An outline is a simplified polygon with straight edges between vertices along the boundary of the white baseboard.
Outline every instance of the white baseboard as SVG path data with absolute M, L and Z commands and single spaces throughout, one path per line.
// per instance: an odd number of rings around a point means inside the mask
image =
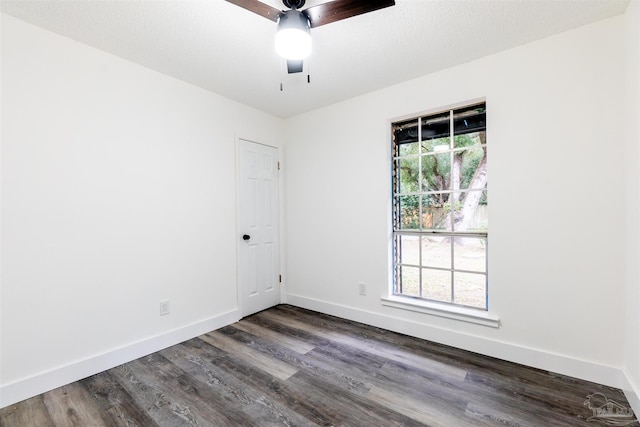
M 211 331 L 236 322 L 241 318 L 239 310 L 235 309 L 231 311 L 176 329 L 82 360 L 2 386 L 0 390 L 0 409 L 18 402 L 120 365 L 198 336 Z
M 628 389 L 629 381 L 621 369 L 589 362 L 558 354 L 551 353 L 535 349 L 458 332 L 439 328 L 424 324 L 342 305 L 296 295 L 289 294 L 287 298 L 288 304 L 359 322 L 415 337 L 466 350 L 492 357 L 589 381 L 622 389 Z
M 438 328 L 423 324 L 315 299 L 289 294 L 284 300 L 289 304 L 359 322 L 377 327 L 459 348 L 485 355 L 622 389 L 634 412 L 640 415 L 640 391 L 633 383 L 627 373 L 620 369 L 588 362 L 556 354 Z M 238 321 L 242 317 L 237 309 L 232 311 L 177 329 L 89 358 L 21 380 L 0 387 L 0 409 L 23 400 L 112 368 Z
M 627 386 L 622 388 L 627 399 L 633 411 L 637 418 L 640 418 L 640 388 L 631 380 L 632 376 L 625 370 L 624 372 L 627 379 Z

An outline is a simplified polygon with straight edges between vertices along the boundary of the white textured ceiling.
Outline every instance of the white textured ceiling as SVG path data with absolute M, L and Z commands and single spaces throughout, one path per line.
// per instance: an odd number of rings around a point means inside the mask
M 279 117 L 288 117 L 465 62 L 624 12 L 629 0 L 396 0 L 395 6 L 312 29 L 313 52 L 309 61 L 311 84 L 306 83 L 306 74 L 288 76 L 273 48 L 275 23 L 222 0 L 129 0 L 0 0 L 2 12 L 254 107 Z M 263 0 L 278 9 L 285 8 L 279 0 Z M 308 0 L 305 8 L 327 0 Z

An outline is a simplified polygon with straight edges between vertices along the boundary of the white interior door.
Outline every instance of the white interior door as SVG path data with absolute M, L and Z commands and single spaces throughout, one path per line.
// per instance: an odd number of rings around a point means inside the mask
M 278 174 L 278 149 L 248 141 L 239 139 L 238 144 L 238 245 L 238 287 L 240 308 L 243 316 L 249 315 L 280 303 L 278 223 L 279 223 Z

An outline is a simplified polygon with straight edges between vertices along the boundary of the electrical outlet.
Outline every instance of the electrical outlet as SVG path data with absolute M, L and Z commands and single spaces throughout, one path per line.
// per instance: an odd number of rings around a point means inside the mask
M 359 283 L 359 295 L 364 296 L 366 296 L 366 284 L 362 283 Z
M 167 315 L 170 313 L 170 304 L 169 300 L 163 300 L 161 301 L 160 302 L 160 316 Z

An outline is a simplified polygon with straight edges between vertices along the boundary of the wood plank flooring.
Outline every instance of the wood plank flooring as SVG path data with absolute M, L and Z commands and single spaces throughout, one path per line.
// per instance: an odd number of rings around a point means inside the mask
M 281 305 L 246 318 L 236 323 L 142 358 L 0 410 L 0 427 L 83 426 L 168 426 L 455 426 L 589 426 L 606 425 L 601 418 L 587 420 L 595 414 L 584 403 L 588 395 L 598 392 L 626 407 L 628 403 L 620 390 L 487 357 L 326 315 L 286 305 Z

